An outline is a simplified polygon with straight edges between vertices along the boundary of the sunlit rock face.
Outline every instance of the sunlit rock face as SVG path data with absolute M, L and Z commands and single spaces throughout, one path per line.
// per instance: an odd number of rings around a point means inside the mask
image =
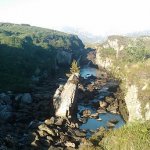
M 130 85 L 132 86 L 128 86 L 127 91 L 125 98 L 125 103 L 126 101 L 127 108 L 129 112 L 129 117 L 128 121 L 130 122 L 135 120 L 139 120 L 143 119 L 142 114 L 141 108 L 141 104 L 138 99 L 138 88 L 134 85 Z
M 98 66 L 109 70 L 111 68 L 112 64 L 112 60 L 109 58 L 108 57 L 104 58 L 101 57 L 100 53 L 97 52 L 96 55 L 96 63 Z
M 132 85 L 130 86 L 129 87 L 128 85 L 126 94 L 125 99 L 126 105 L 129 113 L 129 117 L 128 121 L 131 122 L 138 120 L 144 121 L 146 120 L 150 120 L 150 104 L 148 101 L 145 105 L 144 102 L 140 101 L 139 92 L 138 87 L 136 85 Z
M 78 73 L 74 73 L 76 74 L 72 74 L 65 85 L 63 86 L 61 86 L 57 89 L 53 99 L 53 103 L 55 110 L 55 115 L 58 116 L 62 117 L 66 117 L 70 115 L 71 115 L 73 109 L 76 102 L 76 98 L 77 90 L 79 75 Z
M 96 53 L 95 64 L 98 65 L 99 68 L 104 68 L 108 70 L 112 67 L 113 63 L 112 64 L 112 59 L 108 57 L 105 58 L 101 56 L 101 48 L 103 47 L 95 47 L 96 49 Z

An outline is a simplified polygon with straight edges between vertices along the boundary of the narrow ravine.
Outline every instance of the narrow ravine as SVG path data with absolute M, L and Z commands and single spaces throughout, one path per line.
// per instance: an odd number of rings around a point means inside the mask
M 77 104 L 78 110 L 77 116 L 79 120 L 81 120 L 84 122 L 80 125 L 80 129 L 88 131 L 87 132 L 87 137 L 90 137 L 97 129 L 101 127 L 105 127 L 106 129 L 113 128 L 118 128 L 124 125 L 125 123 L 125 122 L 119 112 L 108 111 L 108 107 L 103 108 L 99 106 L 100 101 L 104 101 L 106 97 L 110 97 L 114 96 L 114 93 L 110 92 L 108 87 L 104 86 L 101 86 L 101 84 L 97 85 L 95 84 L 98 79 L 99 81 L 100 70 L 99 70 L 95 68 L 84 66 L 86 67 L 81 68 L 80 73 L 81 77 L 84 78 L 84 82 L 87 82 L 88 86 L 83 88 L 85 88 L 84 90 L 91 85 L 91 88 L 94 88 L 89 98 L 85 96 L 83 99 L 79 100 Z M 87 110 L 88 115 L 84 117 L 85 110 L 86 112 Z M 106 83 L 111 81 L 104 81 L 106 82 L 105 85 Z M 110 106 L 111 104 L 106 103 Z M 95 93 L 95 95 L 91 95 L 94 93 Z

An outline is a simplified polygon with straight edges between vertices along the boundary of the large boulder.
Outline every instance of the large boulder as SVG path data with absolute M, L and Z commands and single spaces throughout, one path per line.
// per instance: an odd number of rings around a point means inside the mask
M 58 93 L 55 93 L 53 101 L 53 103 L 55 110 L 55 114 L 56 116 L 65 117 L 71 115 L 71 114 L 73 111 L 74 106 L 76 101 L 76 95 L 78 87 L 78 85 L 79 73 L 74 73 L 76 74 L 72 74 L 65 85 L 64 86 L 62 91 L 58 92 L 58 90 L 55 91 Z
M 56 59 L 58 66 L 65 66 L 65 65 L 69 66 L 71 64 L 72 58 L 72 53 L 65 51 L 61 50 L 63 51 L 59 51 L 57 54 Z

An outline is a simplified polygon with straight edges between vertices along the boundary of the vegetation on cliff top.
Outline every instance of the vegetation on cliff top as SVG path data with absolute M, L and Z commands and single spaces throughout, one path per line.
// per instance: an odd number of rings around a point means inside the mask
M 39 46 L 43 48 L 47 48 L 51 47 L 60 48 L 72 51 L 73 50 L 77 50 L 83 48 L 84 48 L 84 46 L 81 40 L 75 35 L 68 34 L 54 30 L 47 29 L 28 25 L 22 25 L 6 23 L 0 23 L 0 44 L 6 44 L 10 46 L 21 48 L 26 47 L 30 47 L 34 45 L 35 46 Z
M 56 66 L 56 54 L 63 50 L 73 53 L 74 57 L 77 57 L 81 51 L 79 51 L 85 47 L 82 42 L 77 36 L 53 30 L 36 27 L 24 24 L 22 25 L 6 23 L 0 23 L 0 89 L 12 90 L 16 89 L 20 89 L 28 86 L 31 80 L 31 76 L 34 75 L 37 69 L 42 73 L 47 70 L 48 74 L 53 74 Z
M 111 61 L 110 71 L 113 78 L 115 78 L 120 81 L 121 85 L 120 85 L 122 93 L 121 92 L 122 97 L 122 101 L 124 101 L 125 96 L 127 92 L 127 86 L 135 85 L 138 89 L 138 101 L 140 101 L 140 105 L 143 118 L 145 118 L 146 104 L 148 104 L 150 99 L 150 37 L 144 37 L 132 38 L 116 36 L 111 36 L 104 44 L 96 46 L 101 59 L 104 60 L 108 57 Z M 128 124 L 121 128 L 113 131 L 109 131 L 101 141 L 96 137 L 94 137 L 98 144 L 99 149 L 108 150 L 126 150 L 130 149 L 137 150 L 148 150 L 150 146 L 150 122 L 148 121 L 144 123 L 139 121 L 140 122 L 133 122 L 132 124 Z M 120 104 L 122 105 L 121 111 L 128 113 L 124 109 L 125 105 Z M 117 49 L 119 52 L 118 58 L 116 57 Z M 124 104 L 126 102 L 120 102 Z
M 138 100 L 144 101 L 148 101 L 150 98 L 150 94 L 146 91 L 150 91 L 150 79 L 149 81 L 150 75 L 149 77 L 150 71 L 150 45 L 150 37 L 126 38 L 128 37 L 119 38 L 121 37 L 119 36 L 113 36 L 108 40 L 113 40 L 117 38 L 117 46 L 114 48 L 110 46 L 106 48 L 100 45 L 99 52 L 103 60 L 107 57 L 112 60 L 111 72 L 113 77 L 115 77 L 121 81 L 123 87 L 121 88 L 125 90 L 126 84 L 126 83 L 136 85 L 139 89 L 139 91 L 143 91 L 140 94 L 140 99 Z M 116 49 L 120 47 L 124 47 L 123 49 L 119 51 L 119 56 L 117 60 L 116 56 Z
M 76 60 L 73 60 L 71 65 L 70 72 L 71 74 L 75 73 L 79 73 L 80 71 L 80 66 L 79 68 L 78 64 Z

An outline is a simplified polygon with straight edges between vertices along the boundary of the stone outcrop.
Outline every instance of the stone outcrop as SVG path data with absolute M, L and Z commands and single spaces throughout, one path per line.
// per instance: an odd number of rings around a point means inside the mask
M 101 57 L 100 50 L 102 48 L 97 48 L 96 59 L 95 63 L 97 64 L 99 68 L 101 68 L 110 69 L 110 68 L 112 65 L 112 60 L 109 58 L 108 57 L 104 58 Z
M 67 65 L 67 66 L 71 64 L 72 58 L 72 53 L 70 52 L 65 51 L 61 50 L 57 53 L 56 60 L 56 61 L 59 67 L 60 66 Z
M 150 111 L 149 92 L 149 84 L 150 86 L 149 77 L 149 70 L 143 68 L 149 68 L 149 61 L 145 62 L 145 67 L 143 63 L 143 67 L 139 64 L 133 65 L 129 67 L 125 66 L 124 70 L 126 71 L 126 75 L 123 75 L 121 71 L 120 73 L 119 71 L 119 67 L 114 65 L 116 60 L 108 56 L 107 55 L 104 59 L 101 54 L 101 50 L 107 48 L 112 48 L 117 51 L 121 51 L 126 47 L 130 47 L 130 41 L 132 41 L 135 39 L 127 39 L 119 37 L 113 37 L 113 39 L 109 39 L 102 45 L 96 47 L 96 63 L 99 67 L 100 68 L 104 68 L 109 71 L 113 71 L 114 74 L 118 75 L 117 73 L 119 72 L 122 79 L 122 84 L 119 99 L 119 110 L 122 114 L 125 120 L 131 122 L 138 120 L 143 121 L 150 120 Z M 143 38 L 143 43 L 147 41 L 148 39 Z M 137 44 L 138 39 L 136 39 L 134 43 Z
M 64 117 L 69 116 L 72 112 L 73 107 L 74 109 L 74 105 L 76 101 L 76 96 L 78 83 L 79 75 L 78 73 L 74 73 L 76 74 L 72 74 L 65 85 L 64 86 L 60 86 L 56 91 L 53 99 L 53 103 L 55 110 L 55 115 L 57 116 Z
M 148 104 L 148 101 L 144 107 L 143 105 L 145 104 L 141 104 L 143 103 L 139 100 L 139 96 L 138 92 L 139 94 L 138 87 L 135 85 L 132 85 L 130 86 L 127 87 L 126 97 L 125 95 L 125 100 L 129 114 L 129 118 L 128 121 L 131 122 L 135 121 L 136 120 L 142 120 L 142 121 L 146 120 L 150 120 L 150 101 Z

